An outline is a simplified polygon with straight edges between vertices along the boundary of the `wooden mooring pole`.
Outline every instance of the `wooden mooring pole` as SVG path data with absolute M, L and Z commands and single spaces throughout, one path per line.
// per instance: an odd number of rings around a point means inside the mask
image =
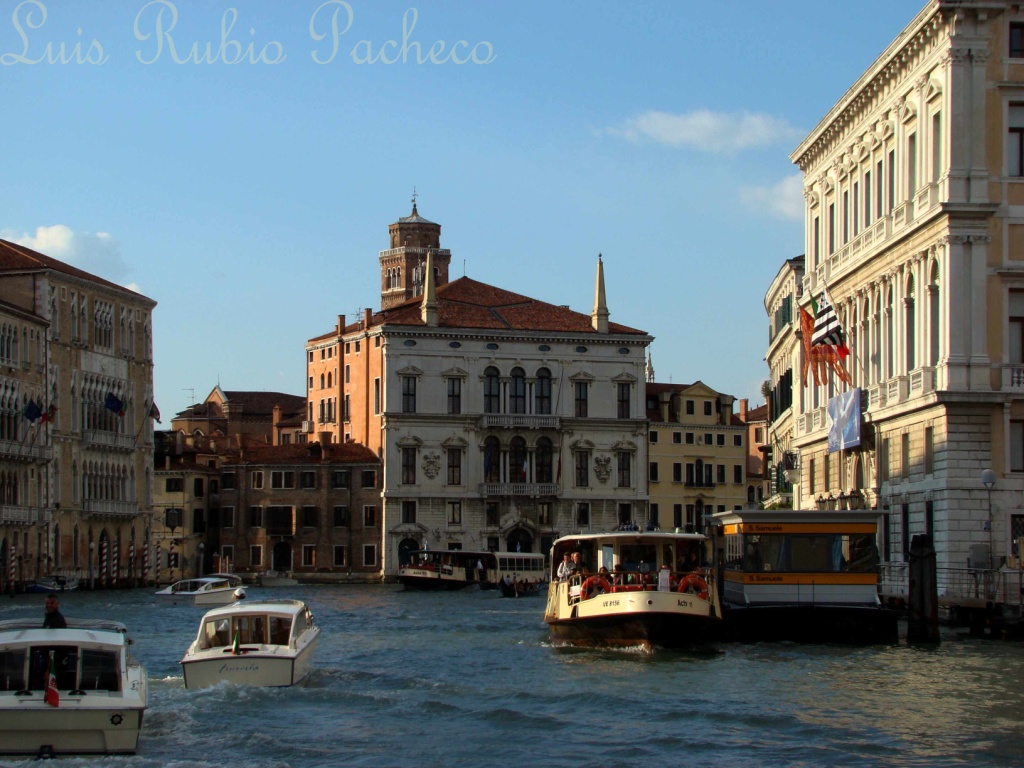
M 938 615 L 936 556 L 935 551 L 928 535 L 914 535 L 910 546 L 909 575 L 909 603 L 907 640 L 908 644 L 940 644 Z

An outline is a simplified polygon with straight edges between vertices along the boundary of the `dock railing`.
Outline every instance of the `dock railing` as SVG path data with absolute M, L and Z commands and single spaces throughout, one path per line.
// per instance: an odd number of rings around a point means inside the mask
M 953 604 L 990 603 L 1018 606 L 1024 605 L 1024 571 L 1017 569 L 984 569 L 961 567 L 938 567 L 936 571 L 937 591 L 940 602 Z M 889 562 L 880 564 L 879 593 L 883 600 L 893 597 L 907 599 L 909 592 L 909 562 Z

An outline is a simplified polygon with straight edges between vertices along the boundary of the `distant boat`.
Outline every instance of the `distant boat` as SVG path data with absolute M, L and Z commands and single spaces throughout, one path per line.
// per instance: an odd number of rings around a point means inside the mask
M 146 669 L 130 655 L 126 627 L 118 622 L 68 618 L 66 629 L 41 628 L 38 620 L 19 619 L 0 622 L 0 657 L 3 673 L 0 677 L 0 754 L 45 757 L 62 755 L 135 754 L 148 698 Z
M 223 682 L 261 687 L 290 686 L 301 682 L 309 673 L 320 629 L 314 622 L 312 613 L 304 602 L 297 600 L 268 600 L 242 603 L 210 610 L 203 616 L 196 640 L 191 644 L 181 661 L 186 689 L 204 688 Z
M 197 606 L 210 605 L 226 605 L 245 598 L 246 594 L 244 587 L 234 585 L 231 578 L 226 578 L 222 576 L 209 576 L 195 579 L 190 579 L 177 582 L 155 593 L 160 600 L 175 603 L 189 603 Z
M 31 593 L 39 593 L 62 592 L 75 590 L 79 588 L 79 578 L 72 576 L 53 575 L 55 576 L 43 577 L 38 578 L 26 585 L 25 591 Z

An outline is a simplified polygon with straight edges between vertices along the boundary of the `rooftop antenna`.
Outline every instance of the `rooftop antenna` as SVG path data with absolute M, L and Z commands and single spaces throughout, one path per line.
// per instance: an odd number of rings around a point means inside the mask
M 191 406 L 194 411 L 195 400 L 194 391 L 195 393 L 194 387 L 187 387 L 182 390 L 190 392 L 191 398 Z

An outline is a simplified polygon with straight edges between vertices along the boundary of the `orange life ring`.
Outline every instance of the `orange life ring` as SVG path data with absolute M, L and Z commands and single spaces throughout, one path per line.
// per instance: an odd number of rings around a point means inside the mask
M 677 592 L 682 593 L 687 592 L 696 594 L 699 599 L 706 600 L 709 598 L 708 585 L 704 578 L 694 572 L 687 575 L 680 581 Z
M 591 576 L 582 582 L 580 590 L 580 600 L 586 600 L 598 594 L 610 593 L 612 589 L 611 585 L 608 580 L 601 576 Z M 591 588 L 594 588 L 594 594 L 591 594 Z

